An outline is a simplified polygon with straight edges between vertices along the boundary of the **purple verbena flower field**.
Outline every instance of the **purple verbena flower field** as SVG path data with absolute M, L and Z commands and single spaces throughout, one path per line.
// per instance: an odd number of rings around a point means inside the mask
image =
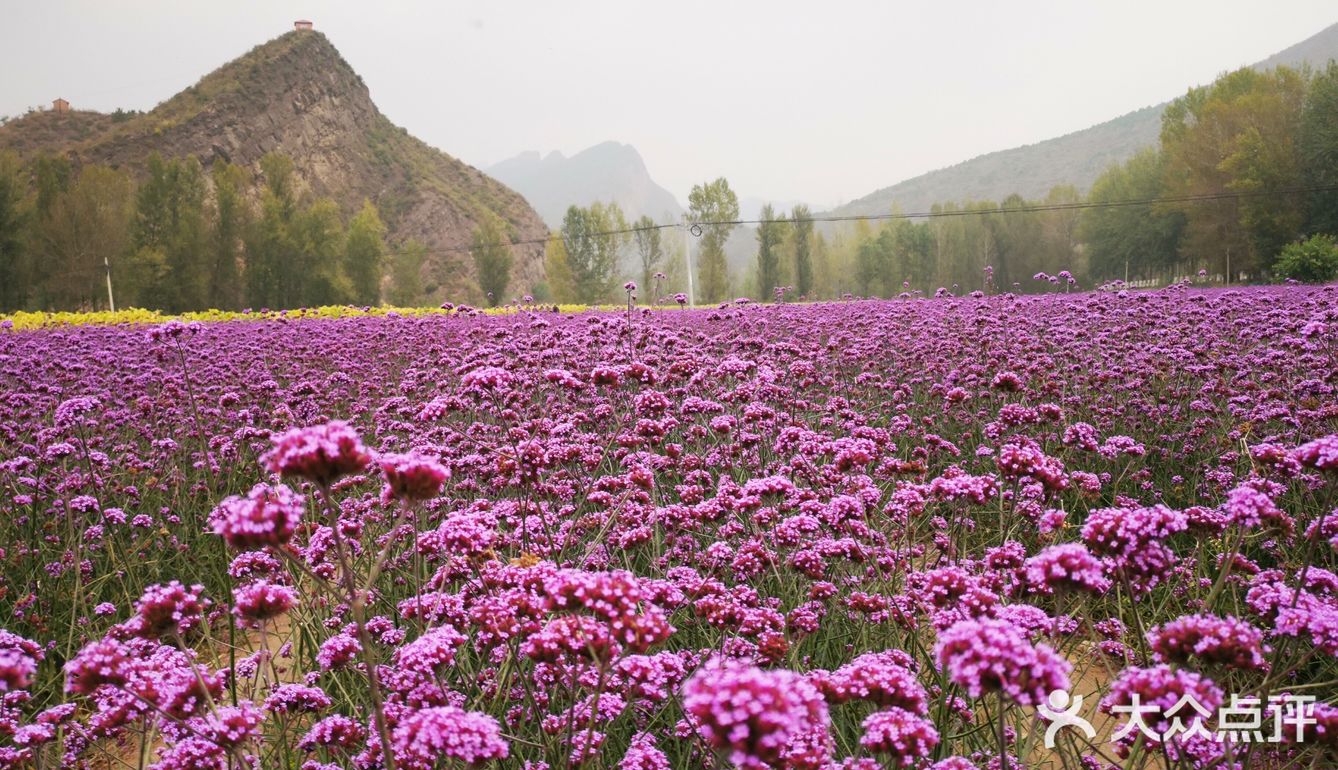
M 280 320 L 0 332 L 0 768 L 400 768 L 855 770 L 1045 767 L 1322 768 L 1338 762 L 1338 286 L 1200 290 L 1179 286 L 1160 291 L 868 301 L 692 310 Z M 1095 739 L 1069 728 L 1046 748 L 1048 698 L 1057 690 L 1084 696 Z M 1222 737 L 1235 708 L 1254 703 L 1258 737 Z

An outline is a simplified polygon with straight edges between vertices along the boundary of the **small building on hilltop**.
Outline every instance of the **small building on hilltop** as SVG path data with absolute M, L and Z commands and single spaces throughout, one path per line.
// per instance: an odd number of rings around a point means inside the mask
M 58 98 L 52 101 L 52 111 L 59 113 L 65 113 L 70 111 L 70 103 L 66 100 L 62 98 Z
M 298 20 L 294 22 L 294 29 L 298 31 L 308 31 L 313 29 L 313 22 L 309 20 Z

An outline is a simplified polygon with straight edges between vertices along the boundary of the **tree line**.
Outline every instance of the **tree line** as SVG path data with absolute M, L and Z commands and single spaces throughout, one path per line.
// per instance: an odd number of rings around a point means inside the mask
M 784 213 L 764 207 L 751 265 L 731 272 L 726 250 L 739 218 L 738 198 L 724 177 L 692 187 L 683 226 L 694 226 L 690 243 L 646 216 L 630 222 L 615 203 L 571 206 L 545 248 L 543 282 L 530 288 L 511 285 L 515 255 L 504 223 L 485 215 L 473 235 L 470 248 L 480 295 L 491 305 L 511 300 L 510 291 L 531 290 L 537 300 L 593 304 L 619 300 L 625 280 L 636 282 L 639 300 L 652 303 L 692 287 L 697 302 L 711 304 L 742 295 L 765 301 L 783 297 L 811 299 L 983 290 L 1041 291 L 1058 284 L 1088 287 L 1116 279 L 1168 281 L 1202 271 L 1221 280 L 1328 279 L 1338 273 L 1338 109 L 1338 62 L 1318 71 L 1238 69 L 1173 101 L 1164 112 L 1159 143 L 1106 170 L 1084 197 L 1072 186 L 1055 187 L 1041 200 L 963 201 L 936 204 L 928 218 L 819 224 L 804 205 Z M 66 158 L 46 154 L 22 165 L 13 154 L 0 153 L 0 309 L 104 307 L 106 273 L 113 277 L 118 304 L 164 309 L 294 307 L 334 303 L 413 305 L 429 300 L 452 263 L 428 260 L 425 246 L 412 241 L 387 249 L 385 224 L 370 201 L 346 221 L 334 201 L 301 195 L 290 158 L 274 154 L 262 158 L 259 175 L 220 160 L 206 172 L 195 159 L 152 158 L 139 182 L 121 170 L 92 165 L 76 169 Z M 1109 205 L 1156 199 L 1159 204 Z
M 782 213 L 766 205 L 754 230 L 755 253 L 750 265 L 736 275 L 729 272 L 725 246 L 739 216 L 738 199 L 724 178 L 693 187 L 683 225 L 699 224 L 693 233 L 696 301 L 709 305 L 741 295 L 766 302 L 781 297 L 829 300 L 847 295 L 892 297 L 913 293 L 988 291 L 1045 291 L 1124 280 L 1169 281 L 1203 272 L 1218 281 L 1338 278 L 1338 188 L 1338 168 L 1338 63 L 1314 72 L 1281 67 L 1261 73 L 1248 68 L 1232 72 L 1173 101 L 1164 112 L 1159 143 L 1104 171 L 1084 197 L 1074 186 L 1057 186 L 1040 200 L 1011 195 L 1001 201 L 944 202 L 933 206 L 929 217 L 816 224 L 806 206 Z M 563 301 L 600 302 L 616 298 L 621 277 L 639 276 L 642 299 L 649 301 L 686 288 L 685 255 L 665 256 L 662 231 L 647 217 L 629 224 L 614 204 L 571 207 L 547 255 L 549 286 Z M 1110 205 L 1149 200 L 1169 201 L 1143 205 Z M 664 279 L 652 284 L 652 275 L 664 268 Z M 637 259 L 619 260 L 628 251 Z
M 140 180 L 124 171 L 94 164 L 76 168 L 67 157 L 41 154 L 25 164 L 8 152 L 0 154 L 0 310 L 105 308 L 109 305 L 108 275 L 116 304 L 175 312 L 200 309 L 289 308 L 330 304 L 417 305 L 426 301 L 435 281 L 425 245 L 411 240 L 390 250 L 382 217 L 369 200 L 347 218 L 334 200 L 301 193 L 291 158 L 280 154 L 265 155 L 255 176 L 246 169 L 218 159 L 207 172 L 195 158 L 150 157 Z M 503 224 L 486 215 L 473 235 L 472 248 L 481 293 L 499 302 L 510 280 L 512 257 Z
M 1071 186 L 1056 187 L 1041 201 L 1013 195 L 1000 202 L 976 201 L 938 204 L 930 210 L 941 216 L 914 221 L 896 218 L 877 225 L 861 222 L 809 238 L 809 250 L 819 252 L 816 296 L 828 298 L 846 293 L 892 297 L 906 291 L 1050 290 L 1055 283 L 1094 285 L 1116 280 L 1171 280 L 1203 272 L 1222 281 L 1338 278 L 1338 252 L 1332 245 L 1338 230 L 1338 62 L 1315 72 L 1282 67 L 1262 72 L 1247 68 L 1232 72 L 1173 101 L 1164 112 L 1159 143 L 1104 171 L 1084 198 Z M 758 228 L 757 263 L 752 274 L 753 295 L 764 300 L 772 295 L 775 238 L 765 224 Z M 1110 204 L 1139 200 L 1164 200 L 1170 202 L 1134 206 Z

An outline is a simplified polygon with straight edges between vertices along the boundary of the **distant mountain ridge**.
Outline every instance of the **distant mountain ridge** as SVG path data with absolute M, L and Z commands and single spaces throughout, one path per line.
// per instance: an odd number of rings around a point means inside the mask
M 488 215 L 502 218 L 513 240 L 543 239 L 548 232 L 542 220 L 520 195 L 478 170 L 409 135 L 378 111 L 364 83 L 324 35 L 315 31 L 293 31 L 252 49 L 146 113 L 108 115 L 91 112 L 38 111 L 0 126 L 0 149 L 11 149 L 28 158 L 41 150 L 65 154 L 78 163 L 98 163 L 141 172 L 152 152 L 168 157 L 195 156 L 207 168 L 218 158 L 259 173 L 259 159 L 271 151 L 291 156 L 300 185 L 315 195 L 332 197 L 348 216 L 367 198 L 378 205 L 393 246 L 413 238 L 429 247 L 427 274 L 437 276 L 445 293 L 456 298 L 476 292 L 473 264 L 467 253 L 476 224 Z M 512 285 L 519 293 L 543 281 L 542 244 L 517 245 Z
M 895 206 L 908 213 L 926 211 L 936 203 L 973 200 L 1000 200 L 1015 192 L 1029 199 L 1043 198 L 1055 185 L 1072 184 L 1084 192 L 1109 165 L 1126 160 L 1142 148 L 1156 144 L 1160 132 L 1161 116 L 1168 102 L 1133 111 L 1112 120 L 1073 133 L 1032 144 L 985 154 L 949 167 L 932 171 L 882 189 L 833 209 L 831 213 L 841 215 L 887 214 Z M 1266 70 L 1280 65 L 1321 67 L 1330 59 L 1338 59 L 1338 23 L 1309 38 L 1251 66 Z
M 607 140 L 568 157 L 557 151 L 544 155 L 534 151 L 525 152 L 485 168 L 485 172 L 520 193 L 552 229 L 559 228 L 569 205 L 587 206 L 597 201 L 617 203 L 630 221 L 646 214 L 659 223 L 678 219 L 685 210 L 673 194 L 652 179 L 641 156 L 633 146 Z

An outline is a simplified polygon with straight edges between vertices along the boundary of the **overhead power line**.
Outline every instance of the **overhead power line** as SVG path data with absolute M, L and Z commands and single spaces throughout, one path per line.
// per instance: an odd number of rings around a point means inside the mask
M 1338 185 L 1279 188 L 1267 190 L 1247 190 L 1191 195 L 1095 202 L 1045 203 L 1009 207 L 946 209 L 906 213 L 894 212 L 883 214 L 821 215 L 808 217 L 809 221 L 820 223 L 838 223 L 858 221 L 880 221 L 1045 212 L 1107 208 L 1118 208 L 1181 203 L 1200 203 L 1251 198 L 1261 198 L 1338 191 Z M 584 239 L 669 229 L 684 229 L 696 236 L 702 235 L 706 227 L 752 225 L 790 222 L 794 220 L 784 219 L 742 219 L 707 221 L 688 221 L 657 224 L 641 227 L 630 227 L 580 235 Z M 541 245 L 565 239 L 559 231 L 542 238 L 523 239 L 509 242 L 511 246 Z M 422 249 L 423 254 L 472 253 L 471 246 Z M 396 256 L 406 252 L 400 250 L 387 252 L 382 256 Z

